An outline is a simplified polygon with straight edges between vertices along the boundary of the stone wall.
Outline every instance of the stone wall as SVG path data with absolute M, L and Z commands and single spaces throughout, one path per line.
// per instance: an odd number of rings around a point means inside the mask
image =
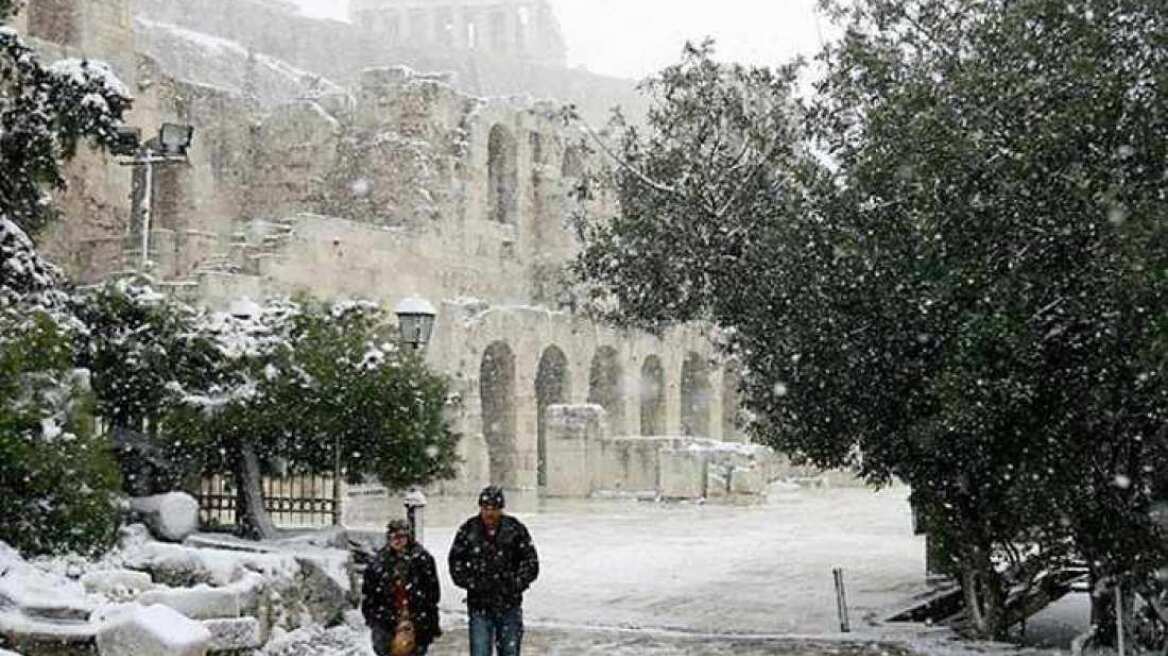
M 129 121 L 151 138 L 164 120 L 185 123 L 196 128 L 189 163 L 158 166 L 152 170 L 152 221 L 147 236 L 149 268 L 161 288 L 189 301 L 222 308 L 236 299 L 305 293 L 323 298 L 368 298 L 391 308 L 405 296 L 422 295 L 440 310 L 426 360 L 450 377 L 456 398 L 448 415 L 462 438 L 460 478 L 437 488 L 445 492 L 472 492 L 490 480 L 516 490 L 561 485 L 549 458 L 549 407 L 592 403 L 603 407 L 607 443 L 591 441 L 594 464 L 586 488 L 643 486 L 659 455 L 639 451 L 635 439 L 644 432 L 677 438 L 700 425 L 706 438 L 734 437 L 725 399 L 735 394 L 736 367 L 721 361 L 704 324 L 678 325 L 657 336 L 595 324 L 562 299 L 554 276 L 578 248 L 566 219 L 576 207 L 567 193 L 590 162 L 572 149 L 580 136 L 548 117 L 552 106 L 519 98 L 480 99 L 457 91 L 448 77 L 417 74 L 403 67 L 365 70 L 352 88 L 270 108 L 231 89 L 174 79 L 155 59 L 141 56 L 123 77 L 139 96 Z M 87 152 L 70 166 L 70 188 L 60 201 L 68 218 L 42 240 L 47 254 L 83 282 L 97 281 L 142 261 L 142 228 L 131 220 L 130 190 L 136 170 Z M 70 54 L 70 47 L 41 41 L 38 46 L 47 60 Z M 612 199 L 600 194 L 592 211 L 615 212 Z
M 354 84 L 365 68 L 405 64 L 417 70 L 451 72 L 453 86 L 465 93 L 478 96 L 524 95 L 539 99 L 548 98 L 576 105 L 587 119 L 598 124 L 607 119 L 610 108 L 620 105 L 629 117 L 643 116 L 647 101 L 635 90 L 633 82 L 564 67 L 561 43 L 550 51 L 527 57 L 412 42 L 399 42 L 392 39 L 385 24 L 377 21 L 346 22 L 309 18 L 287 9 L 286 5 L 258 0 L 201 0 L 197 4 L 175 0 L 133 0 L 133 14 L 147 21 L 140 27 L 147 32 L 146 44 L 157 40 L 164 23 L 235 42 L 237 48 L 270 56 L 343 85 Z M 529 2 L 534 20 L 551 9 L 541 9 L 543 2 Z M 493 4 L 510 6 L 517 3 L 497 1 Z M 217 80 L 215 84 L 230 85 L 227 80 Z M 542 19 L 554 25 L 554 17 Z

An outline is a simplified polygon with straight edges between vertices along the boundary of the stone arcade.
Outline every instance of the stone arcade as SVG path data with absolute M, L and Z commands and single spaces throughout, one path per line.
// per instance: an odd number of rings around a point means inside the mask
M 451 377 L 457 400 L 450 414 L 463 438 L 461 475 L 439 491 L 467 493 L 488 482 L 555 495 L 585 495 L 604 489 L 647 491 L 673 496 L 760 492 L 775 470 L 769 452 L 742 443 L 738 426 L 738 367 L 718 358 L 707 325 L 678 326 L 659 337 L 597 325 L 580 315 L 562 281 L 563 266 L 577 248 L 567 222 L 576 202 L 569 194 L 584 164 L 577 135 L 547 116 L 556 105 L 524 99 L 484 99 L 458 92 L 450 75 L 420 75 L 403 66 L 368 68 L 333 85 L 265 55 L 277 102 L 265 102 L 250 91 L 180 79 L 149 55 L 136 51 L 136 40 L 157 39 L 161 23 L 139 16 L 136 31 L 129 0 L 32 0 L 18 27 L 47 57 L 82 56 L 108 60 L 138 96 L 130 121 L 150 136 L 162 120 L 189 123 L 197 129 L 190 164 L 161 167 L 154 177 L 152 223 L 145 241 L 130 213 L 131 173 L 91 152 L 71 164 L 72 185 L 60 201 L 69 217 L 41 241 L 49 255 L 78 280 L 94 282 L 132 267 L 146 255 L 158 285 L 187 300 L 225 308 L 233 299 L 305 292 L 325 298 L 365 297 L 391 306 L 407 295 L 421 295 L 438 306 L 438 322 L 426 358 Z M 546 1 L 466 0 L 456 3 L 386 0 L 354 1 L 355 23 L 417 48 L 488 49 L 516 61 L 529 57 L 563 65 L 563 40 Z M 169 26 L 171 38 L 185 38 L 203 49 L 256 64 L 256 51 Z M 309 30 L 311 22 L 276 2 L 239 0 Z M 156 16 L 188 4 L 140 0 L 140 11 Z M 320 20 L 322 34 L 351 27 Z M 611 210 L 614 200 L 602 194 L 590 202 Z

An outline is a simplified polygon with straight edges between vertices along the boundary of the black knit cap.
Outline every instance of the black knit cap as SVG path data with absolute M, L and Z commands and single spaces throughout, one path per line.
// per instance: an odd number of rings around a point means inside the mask
M 505 502 L 504 493 L 501 487 L 494 485 L 489 485 L 480 492 L 479 501 L 479 506 L 492 506 L 497 508 L 501 508 L 505 507 Z
M 404 533 L 408 534 L 411 533 L 409 522 L 403 519 L 395 519 L 388 522 L 386 529 L 387 535 L 392 535 L 396 533 Z

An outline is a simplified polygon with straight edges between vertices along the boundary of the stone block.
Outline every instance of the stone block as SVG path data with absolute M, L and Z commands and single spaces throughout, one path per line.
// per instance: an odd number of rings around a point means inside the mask
M 192 620 L 172 609 L 160 604 L 146 607 L 138 607 L 110 620 L 98 629 L 96 637 L 98 652 L 101 656 L 205 656 L 212 638 L 211 633 L 200 623 Z
M 730 490 L 731 494 L 746 495 L 760 495 L 765 494 L 767 487 L 767 482 L 764 468 L 746 468 L 736 467 L 731 471 Z
M 142 594 L 139 599 L 140 603 L 162 605 L 174 610 L 191 619 L 206 619 L 239 617 L 241 610 L 240 595 L 229 588 L 215 588 L 204 585 L 200 585 L 192 588 L 175 588 L 151 590 Z
M 113 599 L 131 599 L 136 598 L 142 593 L 155 587 L 154 583 L 149 575 L 143 572 L 118 569 L 120 570 L 106 570 L 89 572 L 82 576 L 80 581 L 86 592 L 100 594 Z
M 181 541 L 196 531 L 198 527 L 198 502 L 190 495 L 178 491 L 166 494 L 132 498 L 130 502 L 131 510 L 140 515 L 155 536 L 160 539 L 173 542 Z
M 704 452 L 687 449 L 664 449 L 661 454 L 661 496 L 668 498 L 690 499 L 703 498 L 706 494 L 707 472 L 707 460 Z
M 201 625 L 211 633 L 211 640 L 208 648 L 208 652 L 253 650 L 262 646 L 263 642 L 260 622 L 255 617 L 242 617 L 238 618 L 204 620 Z
M 547 481 L 546 492 L 548 496 L 583 497 L 592 493 L 592 474 L 588 457 L 590 446 L 604 437 L 605 410 L 600 406 L 593 404 L 577 405 L 550 405 L 546 411 L 546 459 Z

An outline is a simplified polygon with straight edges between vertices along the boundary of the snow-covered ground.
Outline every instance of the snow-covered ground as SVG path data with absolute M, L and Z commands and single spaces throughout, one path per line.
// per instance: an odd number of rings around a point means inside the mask
M 839 630 L 831 569 L 843 567 L 852 622 L 860 625 L 865 614 L 877 614 L 925 588 L 922 538 L 911 534 L 907 489 L 895 487 L 878 493 L 858 488 L 812 488 L 777 486 L 765 504 L 743 505 L 644 502 L 632 500 L 547 501 L 538 512 L 515 512 L 530 528 L 541 558 L 541 576 L 526 597 L 525 610 L 528 619 L 582 625 L 671 628 L 705 632 L 773 633 L 831 633 Z M 426 545 L 443 563 L 458 522 L 476 510 L 470 505 L 458 516 L 436 507 L 425 534 Z M 463 596 L 442 570 L 444 610 L 461 610 Z
M 620 656 L 693 656 L 787 654 L 791 655 L 894 656 L 907 652 L 882 640 L 909 634 L 869 626 L 864 617 L 881 617 L 916 593 L 925 591 L 922 537 L 912 535 L 906 488 L 894 487 L 877 493 L 861 488 L 812 488 L 778 485 L 763 505 L 741 505 L 643 502 L 631 499 L 518 501 L 512 511 L 529 526 L 541 557 L 541 576 L 525 599 L 526 654 L 602 654 Z M 352 626 L 324 632 L 303 631 L 270 644 L 266 655 L 369 656 L 368 632 Z M 442 564 L 458 523 L 474 512 L 473 500 L 431 499 L 424 542 Z M 442 565 L 444 635 L 433 647 L 432 656 L 465 654 L 467 641 L 461 591 L 453 586 Z M 1004 651 L 999 647 L 954 643 L 941 633 L 931 638 L 914 638 L 906 642 L 918 654 L 982 654 Z M 853 633 L 839 632 L 831 568 L 843 567 Z M 1031 636 L 1042 629 L 1031 623 Z

